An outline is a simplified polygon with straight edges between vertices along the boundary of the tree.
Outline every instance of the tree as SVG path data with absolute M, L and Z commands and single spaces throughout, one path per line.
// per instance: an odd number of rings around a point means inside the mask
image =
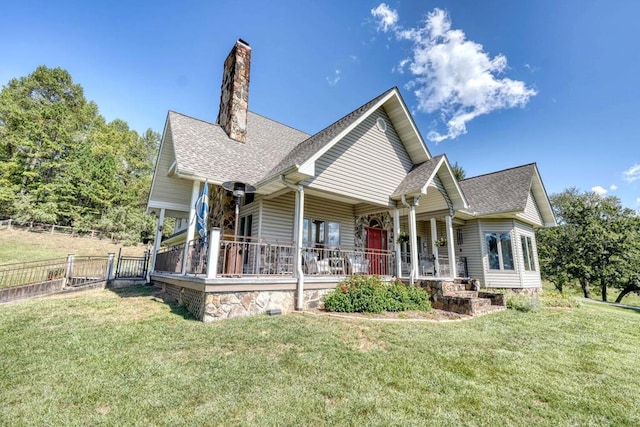
M 118 119 L 108 123 L 99 115 L 97 105 L 84 99 L 83 88 L 74 82 L 68 72 L 62 69 L 41 66 L 28 76 L 11 80 L 0 92 L 0 217 L 12 216 L 18 220 L 44 222 L 86 228 L 95 228 L 116 233 L 121 238 L 136 240 L 153 228 L 152 219 L 144 215 L 153 169 L 153 163 L 160 139 L 158 134 L 149 129 L 142 135 L 131 129 L 125 121 Z
M 591 284 L 600 286 L 603 301 L 607 301 L 607 286 L 626 288 L 630 283 L 634 283 L 634 277 L 639 277 L 640 262 L 640 220 L 634 211 L 622 207 L 619 200 L 611 196 L 604 197 L 591 192 L 581 192 L 573 187 L 550 197 L 559 224 L 557 228 L 540 230 L 537 237 L 540 256 L 541 272 L 545 278 L 552 281 L 560 291 L 570 278 L 578 280 L 585 296 L 590 299 L 590 288 Z
M 464 169 L 456 163 L 451 167 L 454 177 L 459 181 L 465 179 L 466 175 L 466 173 Z

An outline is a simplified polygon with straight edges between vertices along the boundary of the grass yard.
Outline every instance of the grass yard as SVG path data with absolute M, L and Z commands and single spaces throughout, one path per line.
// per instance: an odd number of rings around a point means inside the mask
M 621 309 L 586 306 L 572 310 L 550 309 L 524 313 L 509 310 L 467 321 L 445 323 L 350 320 L 307 315 L 259 316 L 206 324 L 191 320 L 180 308 L 163 303 L 154 294 L 154 287 L 139 287 L 122 290 L 107 290 L 0 306 L 0 425 L 355 425 L 527 425 L 640 425 L 640 366 L 637 361 L 640 338 L 640 313 Z
M 574 283 L 565 286 L 563 289 L 565 295 L 572 297 L 585 297 L 578 283 Z M 623 297 L 621 304 L 640 307 L 640 295 L 633 292 Z M 607 296 L 608 302 L 614 302 L 620 293 L 621 289 L 611 287 L 607 287 Z M 590 286 L 591 295 L 591 299 L 601 301 L 601 288 L 598 286 Z M 545 293 L 550 292 L 556 293 L 557 291 L 552 283 L 545 280 L 543 280 L 543 288 Z
M 62 234 L 41 233 L 22 230 L 6 230 L 0 230 L 0 264 L 5 263 L 31 261 L 66 257 L 70 252 L 78 256 L 106 256 L 109 252 L 117 254 L 121 246 L 124 255 L 135 256 L 141 256 L 147 247 L 141 245 L 124 247 L 120 244 L 113 243 L 109 240 L 92 239 L 87 237 L 73 237 Z

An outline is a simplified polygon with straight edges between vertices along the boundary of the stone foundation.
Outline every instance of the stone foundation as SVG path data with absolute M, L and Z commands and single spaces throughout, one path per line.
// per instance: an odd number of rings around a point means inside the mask
M 535 288 L 499 288 L 501 289 L 495 288 L 488 288 L 488 290 L 499 292 L 508 293 L 512 293 L 517 295 L 532 296 L 540 296 L 543 292 L 543 290 L 540 286 Z
M 207 293 L 170 284 L 162 283 L 162 289 L 170 299 L 185 307 L 196 319 L 206 322 L 262 314 L 272 309 L 280 309 L 283 315 L 295 310 L 296 291 L 283 290 L 279 291 L 251 291 Z M 324 296 L 334 288 L 329 289 L 309 290 L 304 290 L 304 309 L 315 308 L 324 308 Z

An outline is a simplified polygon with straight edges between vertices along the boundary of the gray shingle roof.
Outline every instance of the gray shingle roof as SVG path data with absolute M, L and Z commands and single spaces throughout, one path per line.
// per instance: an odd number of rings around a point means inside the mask
M 445 155 L 439 155 L 418 165 L 415 165 L 398 186 L 394 192 L 393 196 L 396 196 L 410 194 L 420 191 L 435 170 L 439 162 Z
M 480 215 L 495 213 L 524 211 L 535 171 L 535 163 L 525 165 L 462 180 L 459 184 L 469 204 L 468 211 Z
M 201 177 L 240 181 L 255 184 L 297 145 L 310 135 L 251 112 L 247 113 L 247 141 L 243 143 L 230 139 L 219 125 L 200 120 L 174 112 L 169 112 L 169 122 L 175 150 L 177 168 L 182 173 L 191 173 Z
M 265 177 L 266 178 L 279 174 L 296 165 L 300 165 L 332 140 L 336 136 L 355 122 L 368 111 L 381 99 L 397 88 L 393 87 L 363 105 L 335 122 L 306 140 L 297 146 L 272 169 Z

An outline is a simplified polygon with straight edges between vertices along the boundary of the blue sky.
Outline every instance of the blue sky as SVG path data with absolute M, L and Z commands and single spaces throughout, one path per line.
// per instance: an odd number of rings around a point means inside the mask
M 624 0 L 613 2 L 585 0 L 485 1 L 301 1 L 109 1 L 23 1 L 4 4 L 0 18 L 0 85 L 15 77 L 26 76 L 40 64 L 63 67 L 84 87 L 86 97 L 96 102 L 107 120 L 122 118 L 140 132 L 150 127 L 160 133 L 169 109 L 214 122 L 217 114 L 223 61 L 237 38 L 244 38 L 253 47 L 249 109 L 312 134 L 389 88 L 399 86 L 433 155 L 445 152 L 452 163 L 457 162 L 472 176 L 536 161 L 549 194 L 574 186 L 620 197 L 625 207 L 640 208 L 640 148 L 637 129 L 640 106 L 640 49 L 636 46 L 640 37 L 640 2 Z

